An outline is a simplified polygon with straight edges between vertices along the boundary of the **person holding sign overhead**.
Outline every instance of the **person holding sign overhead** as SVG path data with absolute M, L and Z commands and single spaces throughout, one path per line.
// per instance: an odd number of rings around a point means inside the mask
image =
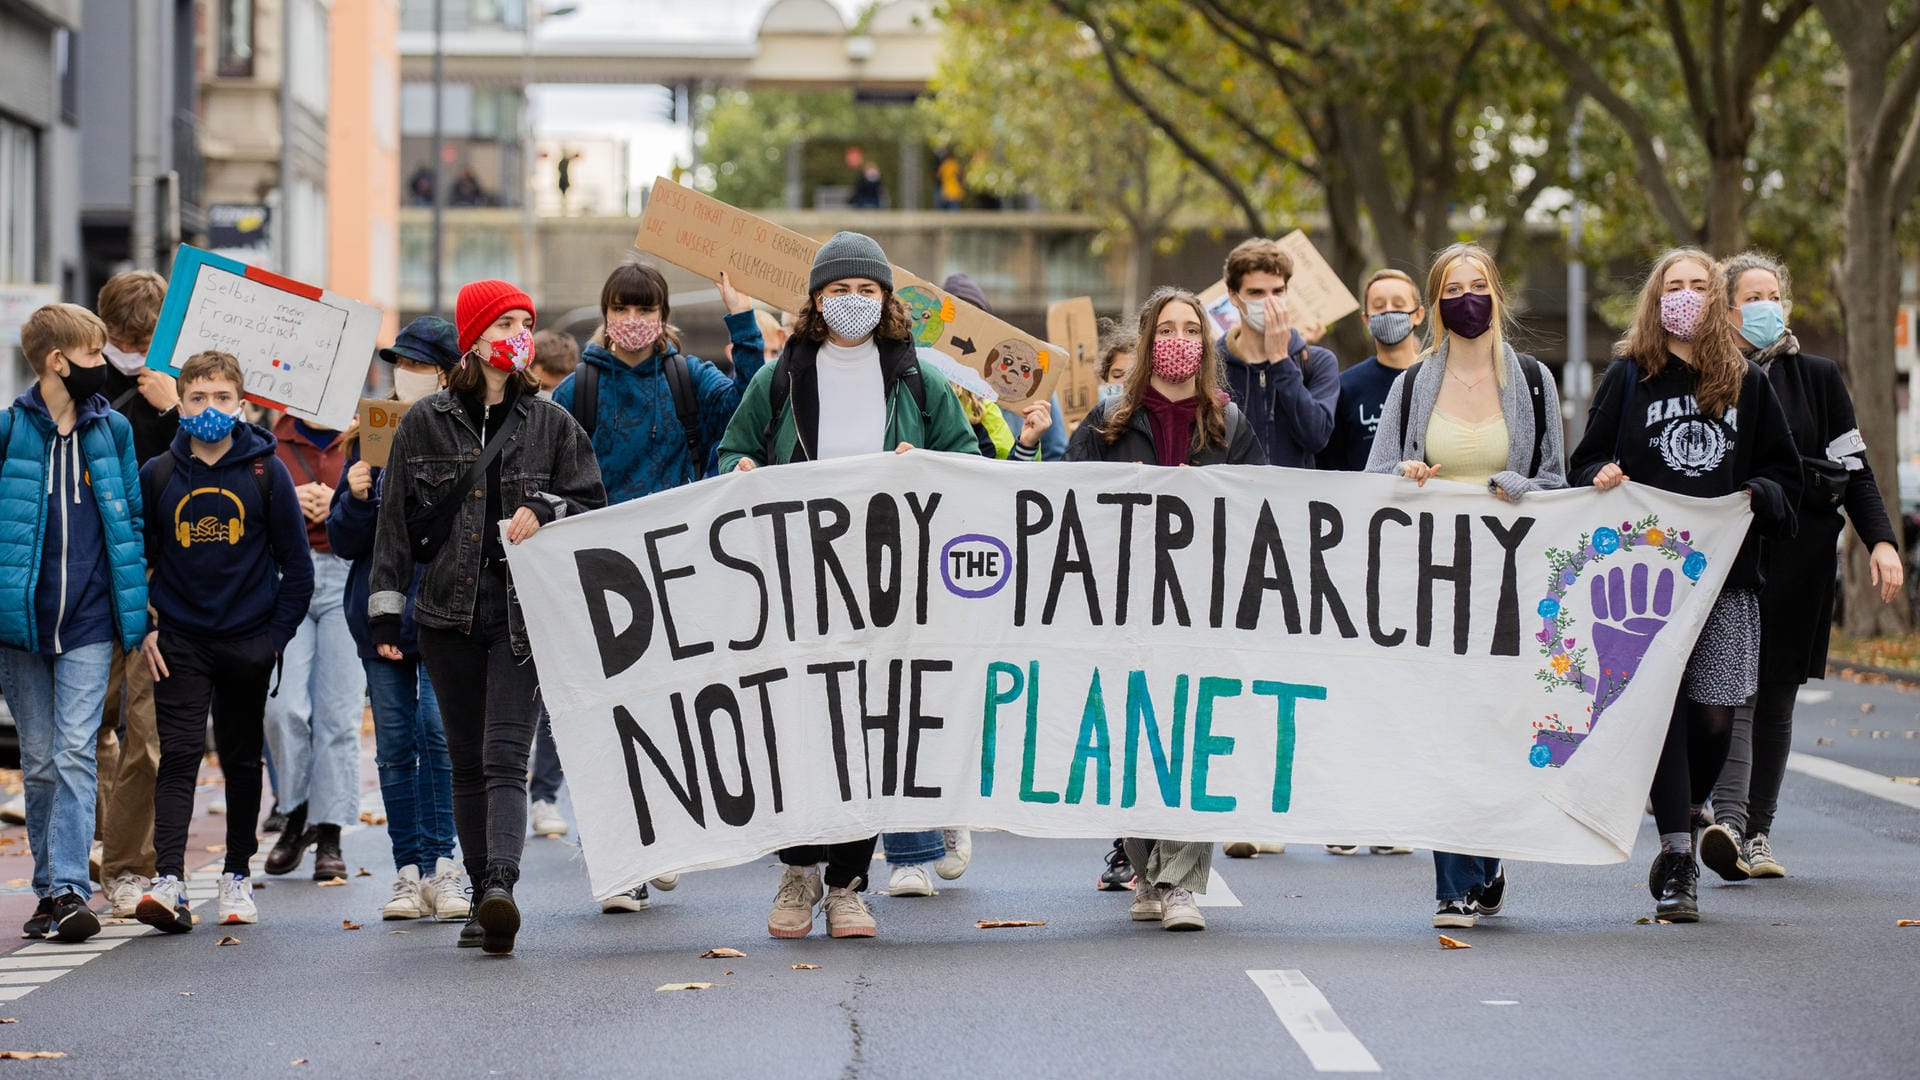
M 457 944 L 497 955 L 511 953 L 521 918 L 513 897 L 528 822 L 527 773 L 537 714 L 537 675 L 508 572 L 504 544 L 522 542 L 546 523 L 605 505 L 606 495 L 590 442 L 565 408 L 536 397 L 537 385 L 529 371 L 535 306 L 524 292 L 505 281 L 483 280 L 462 287 L 456 305 L 457 346 L 462 355 L 444 390 L 409 408 L 394 437 L 375 536 L 368 606 L 369 632 L 382 659 L 404 659 L 402 621 L 411 591 L 420 649 L 440 704 L 452 765 L 454 818 L 465 865 L 479 895 Z
M 810 268 L 808 302 L 780 360 L 756 373 L 720 444 L 720 471 L 745 472 L 762 466 L 916 448 L 976 455 L 978 443 L 943 374 L 919 361 L 907 311 L 894 294 L 892 268 L 879 244 L 863 234 L 841 231 L 820 247 Z M 878 838 L 869 837 L 835 844 L 788 848 L 779 853 L 786 868 L 767 924 L 776 938 L 801 938 L 812 932 L 815 908 L 823 906 L 832 937 L 874 937 L 877 925 L 860 896 Z
M 377 766 L 397 877 L 381 916 L 389 920 L 421 918 L 464 919 L 470 912 L 459 865 L 451 858 L 456 840 L 451 797 L 451 766 L 437 698 L 419 653 L 411 603 L 424 568 L 417 568 L 400 618 L 399 660 L 383 657 L 374 646 L 368 623 L 368 604 L 376 529 L 382 498 L 384 469 L 362 460 L 360 436 L 347 445 L 343 471 L 334 493 L 326 528 L 333 554 L 350 561 L 346 587 L 346 619 L 363 665 L 374 726 Z M 443 319 L 427 315 L 409 323 L 379 356 L 393 365 L 394 401 L 409 406 L 441 390 L 446 375 L 459 361 L 455 327 Z
M 1221 392 L 1203 305 L 1192 293 L 1165 286 L 1151 295 L 1141 310 L 1138 350 L 1121 396 L 1103 398 L 1077 427 L 1067 449 L 1067 461 L 1131 462 L 1164 466 L 1269 463 L 1242 410 Z M 1164 930 L 1204 931 L 1206 922 L 1193 897 L 1206 891 L 1211 866 L 1212 843 L 1123 837 L 1124 856 L 1138 874 L 1129 916 L 1136 921 L 1159 921 Z

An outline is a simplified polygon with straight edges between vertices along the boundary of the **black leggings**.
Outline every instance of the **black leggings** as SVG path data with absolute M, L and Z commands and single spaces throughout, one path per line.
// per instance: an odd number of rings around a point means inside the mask
M 1657 827 L 1661 835 L 1691 831 L 1691 808 L 1707 801 L 1727 756 L 1732 731 L 1734 706 L 1705 705 L 1687 700 L 1682 694 L 1676 702 L 1652 784 L 1651 795 Z
M 1794 681 L 1761 683 L 1753 705 L 1753 715 L 1743 743 L 1742 733 L 1737 730 L 1726 767 L 1712 795 L 1716 820 L 1739 828 L 1744 836 L 1770 833 L 1791 746 L 1793 717 L 1800 684 Z
M 158 875 L 183 876 L 196 781 L 205 745 L 208 714 L 211 710 L 216 747 L 224 776 L 227 805 L 224 873 L 249 875 L 248 862 L 257 850 L 256 828 L 261 794 L 264 708 L 276 662 L 268 634 L 236 641 L 198 641 L 163 631 L 158 642 L 168 673 L 154 684 L 156 724 L 161 753 L 155 787 L 154 837 Z M 133 653 L 128 663 L 145 663 L 145 658 Z

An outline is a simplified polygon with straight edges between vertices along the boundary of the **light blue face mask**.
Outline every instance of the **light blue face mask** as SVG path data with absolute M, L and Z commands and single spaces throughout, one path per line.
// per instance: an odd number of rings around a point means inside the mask
M 1753 300 L 1741 307 L 1741 334 L 1757 348 L 1767 348 L 1779 340 L 1785 332 L 1786 324 L 1783 303 L 1771 300 Z
M 1098 389 L 1098 399 L 1102 401 L 1117 399 L 1123 395 L 1125 387 L 1120 383 L 1102 383 Z

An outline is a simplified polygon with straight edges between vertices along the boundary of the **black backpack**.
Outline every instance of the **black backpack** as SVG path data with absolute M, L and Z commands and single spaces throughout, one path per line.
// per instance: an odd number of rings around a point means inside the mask
M 1531 399 L 1534 424 L 1534 442 L 1528 478 L 1537 477 L 1543 458 L 1544 434 L 1546 422 L 1546 410 L 1544 396 L 1544 364 L 1536 358 L 1526 354 L 1519 354 L 1522 359 L 1521 368 Z M 1415 377 L 1424 362 L 1416 362 L 1406 369 L 1400 403 L 1400 429 L 1402 444 L 1404 448 L 1411 417 L 1411 400 Z
M 662 357 L 662 365 L 685 438 L 689 464 L 689 481 L 699 479 L 706 468 L 707 450 L 702 434 L 698 403 L 688 362 L 684 354 L 676 351 Z M 571 412 L 591 441 L 596 429 L 599 369 L 594 363 L 582 363 L 576 373 Z
M 775 364 L 769 387 L 769 418 L 762 434 L 762 462 L 773 463 L 775 435 L 782 411 L 787 405 L 790 396 L 792 376 L 788 363 L 788 353 L 784 351 Z M 920 411 L 924 432 L 931 430 L 932 422 L 926 399 L 926 388 L 917 356 L 911 366 L 902 369 L 898 374 L 898 380 L 906 384 Z

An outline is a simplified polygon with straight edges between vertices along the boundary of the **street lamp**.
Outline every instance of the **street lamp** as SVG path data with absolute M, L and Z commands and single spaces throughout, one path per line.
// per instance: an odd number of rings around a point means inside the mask
M 531 111 L 531 88 L 533 81 L 533 51 L 535 28 L 544 19 L 569 16 L 578 10 L 577 4 L 561 4 L 544 6 L 528 3 L 523 29 L 522 102 L 520 113 L 522 149 L 521 171 L 522 229 L 521 245 L 522 263 L 520 276 L 524 287 L 537 288 L 535 277 L 535 222 L 533 169 L 535 156 L 533 121 Z

